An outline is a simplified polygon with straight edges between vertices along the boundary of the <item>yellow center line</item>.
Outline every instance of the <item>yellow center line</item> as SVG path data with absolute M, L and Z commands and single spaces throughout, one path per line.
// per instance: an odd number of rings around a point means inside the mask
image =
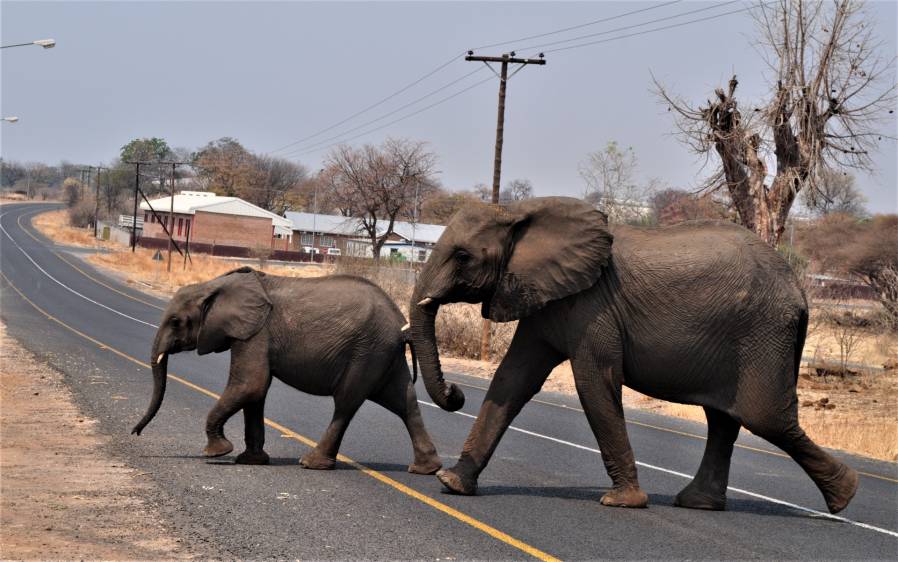
M 629 424 L 635 425 L 701 440 L 708 440 L 705 436 L 698 435 L 665 427 L 632 420 L 624 420 Z M 768 450 L 761 448 L 737 443 L 733 446 L 743 449 L 783 458 L 792 458 L 785 454 L 780 452 Z M 584 411 L 580 408 L 534 398 L 531 401 L 558 408 L 580 412 Z M 898 479 L 878 474 L 861 471 L 857 471 L 857 473 L 867 477 L 895 483 L 898 483 Z M 449 381 L 456 384 L 484 391 L 488 390 L 487 388 L 462 382 L 457 381 Z
M 428 496 L 386 475 L 339 453 L 338 460 L 410 497 L 419 501 L 441 512 L 533 557 L 546 562 L 560 560 L 553 556 L 505 533 L 477 519 Z M 52 315 L 31 300 L 14 285 L 1 270 L 0 277 L 26 302 L 44 316 L 66 329 L 108 351 L 144 368 L 151 369 L 150 365 L 108 345 L 78 330 Z M 316 442 L 266 417 L 263 423 L 289 437 L 309 446 L 315 446 Z M 219 395 L 194 383 L 169 373 L 168 378 L 209 397 L 219 399 Z

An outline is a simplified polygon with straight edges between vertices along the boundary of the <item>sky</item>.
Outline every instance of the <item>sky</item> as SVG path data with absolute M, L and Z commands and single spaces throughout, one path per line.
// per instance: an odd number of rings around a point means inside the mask
M 407 2 L 403 3 L 205 2 L 4 2 L 0 6 L 0 31 L 4 45 L 51 37 L 58 42 L 53 50 L 33 46 L 0 50 L 0 108 L 3 116 L 19 116 L 18 124 L 0 123 L 0 152 L 5 160 L 108 164 L 131 138 L 159 136 L 175 147 L 195 149 L 223 136 L 235 137 L 251 151 L 296 159 L 313 171 L 320 169 L 329 145 L 401 118 L 473 85 L 470 90 L 399 122 L 351 140 L 349 144 L 378 143 L 389 137 L 427 141 L 438 156 L 441 183 L 449 189 L 470 189 L 477 183 L 491 184 L 498 82 L 481 63 L 463 61 L 464 50 L 579 25 L 665 2 Z M 709 171 L 677 138 L 671 114 L 652 92 L 652 75 L 685 99 L 700 104 L 736 73 L 743 107 L 770 91 L 763 63 L 753 45 L 754 23 L 745 12 L 652 33 L 554 53 L 552 48 L 598 40 L 740 9 L 745 3 L 680 2 L 554 35 L 475 51 L 490 56 L 514 49 L 526 57 L 545 49 L 547 65 L 525 67 L 508 82 L 502 179 L 529 178 L 537 195 L 582 195 L 584 186 L 577 165 L 612 140 L 635 151 L 640 182 L 655 177 L 673 188 L 694 189 Z M 876 172 L 856 177 L 872 212 L 898 212 L 897 143 L 886 139 L 875 156 Z M 896 1 L 881 1 L 868 5 L 885 57 L 896 57 Z M 707 12 L 541 49 L 534 45 L 618 28 L 707 7 Z M 322 135 L 283 150 L 278 149 L 346 119 L 448 62 L 445 67 L 383 104 Z M 453 86 L 370 125 L 347 132 L 457 80 Z M 880 128 L 895 137 L 895 115 Z

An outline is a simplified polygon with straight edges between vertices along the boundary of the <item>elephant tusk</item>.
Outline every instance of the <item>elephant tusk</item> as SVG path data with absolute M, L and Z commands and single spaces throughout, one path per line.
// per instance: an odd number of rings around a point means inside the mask
M 409 330 L 410 326 L 410 323 L 406 323 L 401 329 L 401 332 L 405 332 Z
M 156 359 L 155 363 L 157 364 L 161 363 L 162 360 L 165 354 L 166 353 L 160 353 Z
M 426 306 L 430 304 L 433 300 L 432 298 L 428 297 L 417 303 L 418 306 Z

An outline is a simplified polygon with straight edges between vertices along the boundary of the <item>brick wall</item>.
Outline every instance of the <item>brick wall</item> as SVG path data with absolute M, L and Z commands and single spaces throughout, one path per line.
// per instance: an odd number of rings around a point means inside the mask
M 173 227 L 169 229 L 176 240 L 186 240 L 187 230 L 193 221 L 193 215 L 184 215 L 175 213 L 173 219 Z M 150 211 L 144 211 L 144 225 L 142 235 L 143 237 L 158 238 L 167 238 L 161 224 L 155 221 L 155 218 Z M 160 219 L 167 224 L 169 214 L 166 212 L 161 212 L 157 209 L 158 214 Z
M 198 210 L 194 216 L 194 224 L 191 238 L 192 242 L 241 246 L 251 248 L 257 246 L 271 247 L 273 239 L 272 219 L 268 218 L 210 213 Z

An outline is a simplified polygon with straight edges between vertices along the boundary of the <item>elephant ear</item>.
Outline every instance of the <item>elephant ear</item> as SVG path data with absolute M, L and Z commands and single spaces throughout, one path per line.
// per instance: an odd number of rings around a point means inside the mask
M 270 312 L 272 305 L 260 281 L 260 274 L 253 269 L 245 267 L 232 271 L 209 282 L 208 293 L 202 302 L 203 310 L 202 322 L 197 338 L 197 351 L 200 355 L 224 351 L 229 348 L 233 340 L 245 340 L 256 334 L 262 327 Z
M 584 290 L 594 285 L 610 258 L 613 238 L 607 228 L 607 219 L 604 214 L 581 200 L 563 197 L 549 197 L 524 201 L 507 208 L 513 217 L 510 256 L 500 275 L 497 287 L 488 305 L 483 307 L 483 316 L 499 322 L 519 319 L 530 315 L 550 302 Z

